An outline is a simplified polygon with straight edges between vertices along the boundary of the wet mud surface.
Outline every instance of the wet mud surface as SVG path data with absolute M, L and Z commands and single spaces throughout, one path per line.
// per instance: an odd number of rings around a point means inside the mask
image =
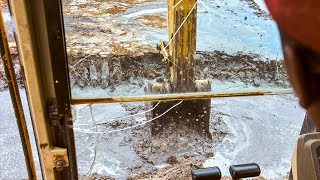
M 98 130 L 94 132 L 94 127 L 83 127 L 77 125 L 83 123 L 82 114 L 87 117 L 88 109 L 86 108 L 79 112 L 80 118 L 82 122 L 75 122 L 76 142 L 81 141 L 82 143 L 78 149 L 80 168 L 80 173 L 88 169 L 88 164 L 92 163 L 92 157 L 86 157 L 84 151 L 88 152 L 88 147 L 95 148 L 98 146 L 98 154 L 93 172 L 100 174 L 104 174 L 103 168 L 110 176 L 116 179 L 182 179 L 189 178 L 190 170 L 196 168 L 200 168 L 207 158 L 214 157 L 213 147 L 221 142 L 228 133 L 226 125 L 221 119 L 217 119 L 211 118 L 209 126 L 212 133 L 212 139 L 206 138 L 193 131 L 180 128 L 169 130 L 164 130 L 160 133 L 156 135 L 151 135 L 149 128 L 149 123 L 144 123 L 145 119 L 143 112 L 148 112 L 143 103 L 121 103 L 119 108 L 114 106 L 114 110 L 122 114 L 122 118 L 112 118 L 113 115 L 116 116 L 117 112 L 113 113 L 105 123 L 101 115 L 95 117 L 98 125 Z M 98 134 L 99 141 L 98 145 L 94 144 L 95 132 L 106 132 L 106 134 Z M 93 108 L 97 111 L 102 107 L 97 106 Z M 105 104 L 103 109 L 108 109 L 109 105 Z M 177 112 L 177 108 L 173 108 L 171 112 Z M 115 165 L 117 167 L 109 166 L 108 162 Z M 126 112 L 130 115 L 123 116 Z M 87 138 L 90 141 L 82 141 Z M 114 157 L 117 161 L 113 161 Z

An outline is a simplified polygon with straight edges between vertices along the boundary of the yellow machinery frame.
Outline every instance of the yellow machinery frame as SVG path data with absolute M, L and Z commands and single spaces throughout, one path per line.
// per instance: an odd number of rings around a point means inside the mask
M 16 118 L 17 125 L 19 130 L 22 147 L 24 153 L 26 166 L 27 167 L 28 175 L 30 179 L 36 179 L 36 172 L 32 152 L 29 136 L 27 128 L 27 125 L 24 114 L 21 100 L 14 69 L 14 66 L 11 58 L 9 46 L 7 39 L 6 33 L 5 26 L 2 14 L 2 10 L 0 10 L 0 29 L 1 33 L 0 40 L 0 53 L 6 76 L 6 81 L 7 81 L 11 97 L 12 103 Z
M 12 0 L 10 4 L 16 28 L 16 38 L 21 61 L 25 74 L 25 82 L 27 94 L 33 125 L 42 172 L 43 179 L 77 179 L 75 159 L 71 156 L 75 156 L 75 151 L 69 146 L 61 147 L 57 145 L 59 141 L 57 128 L 53 127 L 51 119 L 48 115 L 49 110 L 48 107 L 48 100 L 56 98 L 55 86 L 58 82 L 54 81 L 52 69 L 52 52 L 50 52 L 49 33 L 50 32 L 46 25 L 48 23 L 45 8 L 45 4 L 49 1 L 23 0 Z M 73 162 L 73 167 L 70 167 L 70 158 Z M 64 115 L 61 119 L 68 119 L 68 117 Z M 68 108 L 66 111 L 71 112 Z M 70 129 L 62 129 L 67 131 Z M 72 131 L 72 125 L 70 128 Z

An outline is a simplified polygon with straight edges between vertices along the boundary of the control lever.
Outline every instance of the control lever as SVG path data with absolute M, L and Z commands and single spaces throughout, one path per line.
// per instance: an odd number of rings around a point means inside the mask
M 259 176 L 261 172 L 259 165 L 255 163 L 252 163 L 248 164 L 234 165 L 230 166 L 229 171 L 231 176 L 234 180 L 238 180 L 242 178 L 247 178 Z
M 191 171 L 192 177 L 193 180 L 220 180 L 221 178 L 221 172 L 219 168 L 217 167 L 210 167 L 208 168 L 199 169 L 193 170 Z

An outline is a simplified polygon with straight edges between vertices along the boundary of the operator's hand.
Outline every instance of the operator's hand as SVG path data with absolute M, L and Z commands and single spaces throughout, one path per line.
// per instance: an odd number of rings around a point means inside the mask
M 300 105 L 307 110 L 308 115 L 315 123 L 318 129 L 320 126 L 320 53 L 316 53 L 309 49 L 305 48 L 300 45 L 297 46 L 289 41 L 283 40 L 283 48 L 285 60 L 285 64 L 289 78 L 295 92 L 299 99 Z

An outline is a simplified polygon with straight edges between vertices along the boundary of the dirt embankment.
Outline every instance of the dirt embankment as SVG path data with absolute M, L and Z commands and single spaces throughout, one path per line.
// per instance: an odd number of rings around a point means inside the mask
M 121 84 L 130 84 L 135 85 L 139 88 L 144 88 L 145 84 L 142 80 L 154 80 L 158 78 L 163 78 L 167 79 L 168 73 L 167 65 L 161 62 L 162 58 L 160 54 L 151 52 L 149 53 L 143 53 L 137 56 L 127 55 L 106 55 L 102 57 L 98 55 L 86 56 L 69 56 L 71 86 L 78 86 L 82 88 L 87 87 L 97 87 L 114 89 Z M 198 52 L 196 56 L 196 71 L 197 79 L 215 79 L 225 81 L 240 81 L 250 85 L 258 86 L 265 85 L 274 85 L 285 88 L 289 87 L 286 73 L 284 68 L 283 61 L 270 60 L 268 61 L 261 61 L 257 55 L 238 53 L 234 55 L 230 55 L 220 51 L 212 52 Z M 18 59 L 18 55 L 14 53 L 13 58 L 18 81 L 20 86 L 23 87 L 23 76 Z M 6 90 L 7 86 L 2 64 L 0 64 L 0 90 Z
M 148 79 L 154 79 L 161 76 L 164 72 L 166 68 L 162 63 L 161 65 L 161 59 L 159 55 L 155 53 L 146 53 L 140 56 L 120 55 L 106 55 L 105 57 L 95 56 L 91 56 L 84 60 L 83 57 L 69 57 L 70 66 L 72 67 L 70 73 L 71 85 L 77 85 L 81 87 L 86 87 L 88 86 L 105 88 L 109 86 L 113 87 L 117 86 L 121 82 L 129 83 L 134 78 L 140 77 Z M 144 84 L 139 81 L 138 86 L 142 87 Z M 76 64 L 79 60 L 82 60 L 82 63 Z
M 286 73 L 283 62 L 284 61 L 270 60 L 265 61 L 260 59 L 259 55 L 253 54 L 243 54 L 241 51 L 233 55 L 228 54 L 222 51 L 215 51 L 213 52 L 199 52 L 197 55 L 197 64 L 196 73 L 199 77 L 199 79 L 216 79 L 226 81 L 240 80 L 242 82 L 256 86 L 266 85 L 267 84 L 279 86 L 285 88 L 289 86 Z
M 134 79 L 146 79 L 153 80 L 157 78 L 167 78 L 168 72 L 167 66 L 161 62 L 162 56 L 157 53 L 145 53 L 139 56 L 119 55 L 107 55 L 106 57 L 94 56 L 90 56 L 90 58 L 84 59 L 87 56 L 71 57 L 69 58 L 70 64 L 74 69 L 70 72 L 72 85 L 83 87 L 91 86 L 105 88 L 109 86 L 114 88 L 120 83 L 132 84 Z M 259 86 L 269 84 L 284 87 L 289 87 L 289 83 L 287 81 L 287 77 L 282 61 L 271 60 L 265 61 L 259 60 L 259 55 L 249 54 L 244 54 L 240 52 L 234 55 L 227 54 L 221 51 L 215 51 L 213 52 L 198 52 L 196 56 L 196 69 L 197 79 L 216 79 L 224 81 L 234 81 L 238 80 L 242 82 L 256 86 Z M 145 85 L 141 82 L 139 86 Z

